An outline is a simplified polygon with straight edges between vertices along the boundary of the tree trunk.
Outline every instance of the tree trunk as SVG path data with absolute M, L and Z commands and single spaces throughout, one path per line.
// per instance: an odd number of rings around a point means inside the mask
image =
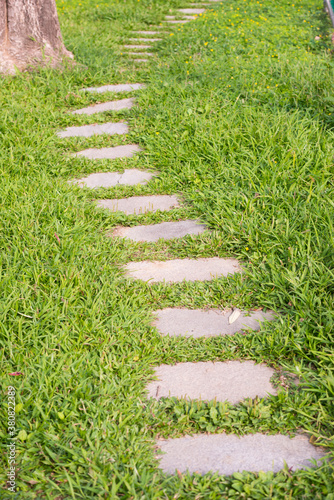
M 74 57 L 71 53 L 67 51 L 63 43 L 56 8 L 55 0 L 0 0 L 0 73 L 15 73 L 15 69 L 23 70 L 30 66 L 50 64 L 54 66 L 58 65 L 64 57 Z

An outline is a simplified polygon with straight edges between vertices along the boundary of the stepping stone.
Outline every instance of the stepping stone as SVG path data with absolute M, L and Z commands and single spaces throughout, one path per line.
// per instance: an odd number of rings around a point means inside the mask
M 113 236 L 132 239 L 130 240 L 139 242 L 137 241 L 155 242 L 161 239 L 159 238 L 168 240 L 176 238 L 181 238 L 190 234 L 197 235 L 207 230 L 206 226 L 195 221 L 189 220 L 176 222 L 164 222 L 159 224 L 143 226 L 127 227 L 118 228 L 113 232 Z
M 122 199 L 100 200 L 99 199 L 98 206 L 109 209 L 113 212 L 123 212 L 127 215 L 133 214 L 137 215 L 149 212 L 156 212 L 157 210 L 166 211 L 179 206 L 178 200 L 176 196 L 160 195 L 155 196 L 141 196 Z
M 154 31 L 133 31 L 133 33 L 147 35 L 153 35 L 160 34 L 160 32 Z
M 116 85 L 107 85 L 99 87 L 84 88 L 82 91 L 95 92 L 99 93 L 108 92 L 116 92 L 114 93 L 123 92 L 127 92 L 140 89 L 140 88 L 144 88 L 146 86 L 143 84 L 118 84 Z
M 201 14 L 205 12 L 205 9 L 195 8 L 187 8 L 183 9 L 178 9 L 179 12 L 186 14 Z
M 96 188 L 106 188 L 113 187 L 117 185 L 130 185 L 145 184 L 153 178 L 155 174 L 154 173 L 146 172 L 135 169 L 126 169 L 123 173 L 115 172 L 95 173 L 91 174 L 85 178 L 79 179 L 70 182 L 76 184 L 77 184 L 81 187 Z
M 98 148 L 100 149 L 93 148 L 87 149 L 74 154 L 74 156 L 83 156 L 90 159 L 113 159 L 120 158 L 133 157 L 135 153 L 139 152 L 142 150 L 138 145 L 133 144 L 129 145 L 119 146 L 107 148 Z
M 124 109 L 128 109 L 132 108 L 134 104 L 134 98 L 130 98 L 128 99 L 122 99 L 122 100 L 106 102 L 101 104 L 98 104 L 77 110 L 70 112 L 73 114 L 84 114 L 91 115 L 99 112 L 110 111 L 116 111 Z
M 182 17 L 185 19 L 194 19 L 197 17 L 193 16 L 183 15 Z M 165 19 L 174 19 L 175 21 L 176 17 L 174 16 L 165 16 Z
M 149 60 L 147 59 L 133 59 L 133 62 L 136 63 L 140 63 L 149 62 Z
M 162 310 L 157 310 L 154 314 L 158 317 L 153 323 L 162 335 L 194 337 L 194 338 L 224 335 L 232 335 L 245 329 L 260 330 L 260 322 L 265 320 L 271 321 L 276 317 L 272 312 L 252 311 L 248 317 L 246 311 L 239 311 L 240 315 L 233 323 L 229 324 L 229 319 L 231 316 L 231 311 L 225 312 L 216 309 L 208 310 L 202 310 L 200 309 L 194 310 L 182 308 L 167 308 Z
M 162 22 L 174 24 L 186 23 L 190 21 L 188 20 L 166 20 Z
M 148 56 L 152 56 L 155 54 L 148 52 L 128 52 L 127 55 L 137 56 L 142 55 Z
M 246 398 L 254 399 L 255 397 L 264 398 L 269 394 L 276 395 L 277 391 L 269 381 L 276 371 L 264 364 L 256 364 L 252 361 L 210 362 L 187 362 L 174 365 L 160 365 L 155 370 L 154 375 L 159 380 L 150 382 L 147 387 L 148 397 L 156 399 L 172 397 L 208 401 L 227 401 L 235 405 Z
M 173 282 L 192 281 L 200 281 L 211 280 L 217 277 L 226 276 L 242 271 L 238 261 L 234 259 L 226 259 L 214 257 L 215 258 L 187 259 L 178 259 L 166 261 L 153 261 L 131 262 L 127 263 L 125 267 L 127 271 L 127 275 L 131 277 L 152 283 L 164 281 L 169 283 Z
M 196 473 L 205 474 L 211 471 L 217 472 L 221 475 L 231 475 L 236 472 L 251 471 L 249 472 L 272 471 L 276 473 L 283 469 L 285 461 L 288 468 L 292 471 L 314 467 L 310 460 L 314 459 L 318 461 L 317 466 L 321 464 L 320 459 L 326 455 L 321 448 L 313 446 L 307 437 L 299 435 L 291 439 L 289 436 L 277 434 L 273 435 L 265 435 L 258 433 L 241 436 L 230 434 L 200 434 L 193 436 L 186 436 L 178 438 L 157 441 L 158 448 L 165 454 L 156 457 L 160 462 L 159 466 L 166 474 L 183 473 L 187 471 L 191 474 Z
M 128 133 L 128 127 L 127 123 L 121 123 L 123 122 L 115 123 L 109 122 L 109 123 L 80 126 L 69 127 L 64 130 L 57 133 L 57 137 L 90 137 L 96 135 L 100 135 L 104 134 L 113 135 L 117 134 L 120 135 Z
M 150 45 L 125 45 L 122 47 L 132 49 L 141 49 L 152 48 L 152 46 Z
M 130 41 L 143 42 L 155 42 L 160 41 L 163 39 L 159 38 L 129 38 Z

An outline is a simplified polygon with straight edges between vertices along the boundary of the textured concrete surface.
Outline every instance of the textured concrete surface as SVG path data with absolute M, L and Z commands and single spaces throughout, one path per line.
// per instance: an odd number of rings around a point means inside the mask
M 123 172 L 125 173 L 113 172 L 109 172 L 95 173 L 91 174 L 85 178 L 83 178 L 71 181 L 71 183 L 77 184 L 81 187 L 96 188 L 107 188 L 112 187 L 118 185 L 128 185 L 145 184 L 154 177 L 154 173 L 142 171 L 135 169 L 128 169 Z
M 153 225 L 118 228 L 114 231 L 113 236 L 117 236 L 130 239 L 136 241 L 156 242 L 160 239 L 168 239 L 181 238 L 189 234 L 196 235 L 202 233 L 207 229 L 206 226 L 195 221 L 189 220 L 184 221 L 174 222 L 166 222 Z
M 191 21 L 189 20 L 166 20 L 163 22 L 167 23 L 174 24 L 186 23 Z
M 221 475 L 230 475 L 236 472 L 251 471 L 249 472 L 270 471 L 277 472 L 284 468 L 284 462 L 294 471 L 298 469 L 304 469 L 312 466 L 311 459 L 319 460 L 326 455 L 322 449 L 311 444 L 306 436 L 297 436 L 292 439 L 284 435 L 265 435 L 258 433 L 251 435 L 246 435 L 239 437 L 233 434 L 200 434 L 193 436 L 185 436 L 180 438 L 157 441 L 158 448 L 165 454 L 156 456 L 160 462 L 159 466 L 166 474 L 172 474 L 176 471 L 205 474 L 211 471 L 217 472 Z
M 160 32 L 154 31 L 133 31 L 133 33 L 147 35 L 154 35 L 158 34 L 159 36 Z
M 141 88 L 145 87 L 145 85 L 136 83 L 137 84 L 126 84 L 108 85 L 97 87 L 86 88 L 82 89 L 82 91 L 95 92 L 99 93 L 108 92 L 116 92 L 114 93 L 122 92 L 126 92 L 140 89 Z
M 141 49 L 152 48 L 152 45 L 125 45 L 122 47 L 129 49 Z
M 164 281 L 169 282 L 180 282 L 184 280 L 191 281 L 199 281 L 211 280 L 216 277 L 225 276 L 241 271 L 238 260 L 232 259 L 216 258 L 186 259 L 178 259 L 166 261 L 153 261 L 131 262 L 125 265 L 128 276 L 145 281 L 156 282 Z
M 129 38 L 130 41 L 141 42 L 147 43 L 148 42 L 157 42 L 163 40 L 160 38 Z M 146 47 L 148 47 L 147 44 Z
M 159 379 L 149 383 L 147 387 L 149 398 L 157 399 L 171 397 L 191 399 L 226 401 L 235 404 L 246 398 L 265 397 L 269 394 L 278 394 L 270 382 L 270 379 L 276 371 L 262 363 L 257 365 L 252 361 L 241 361 L 210 362 L 191 362 L 179 363 L 175 365 L 163 365 L 156 367 L 154 375 Z
M 70 112 L 73 114 L 85 114 L 90 115 L 101 112 L 110 111 L 116 111 L 124 109 L 129 109 L 133 107 L 135 102 L 134 98 L 130 98 L 128 99 L 124 99 L 116 101 L 111 101 L 99 104 L 94 105 L 84 108 Z
M 146 56 L 151 57 L 155 54 L 148 52 L 127 52 L 127 54 L 125 55 L 132 56 Z
M 131 214 L 140 214 L 148 212 L 154 212 L 158 210 L 166 211 L 178 206 L 179 204 L 176 196 L 162 195 L 156 195 L 154 196 L 139 196 L 122 199 L 100 200 L 99 199 L 98 206 L 109 209 L 114 212 L 120 211 L 128 215 Z
M 260 330 L 260 322 L 265 320 L 270 321 L 274 319 L 274 315 L 272 312 L 252 311 L 248 317 L 246 312 L 242 312 L 236 321 L 229 325 L 229 318 L 232 311 L 224 312 L 216 309 L 208 310 L 204 310 L 198 309 L 194 310 L 182 308 L 167 308 L 162 310 L 158 310 L 154 313 L 157 318 L 154 322 L 154 327 L 155 325 L 162 335 L 194 337 L 196 338 L 204 336 L 208 337 L 212 336 L 227 335 L 232 335 L 245 329 Z
M 186 14 L 201 14 L 205 12 L 205 9 L 197 8 L 186 8 L 182 9 L 178 9 L 179 12 Z
M 108 123 L 87 125 L 81 126 L 77 126 L 69 127 L 64 130 L 57 133 L 58 136 L 63 138 L 68 137 L 90 137 L 96 135 L 108 134 L 109 135 L 122 135 L 128 133 L 128 127 L 127 123 L 122 122 L 114 123 L 110 122 Z
M 193 19 L 197 18 L 195 16 L 183 15 L 182 14 L 182 18 L 185 19 Z M 165 16 L 165 19 L 172 20 L 176 20 L 176 17 L 174 16 Z
M 73 156 L 83 156 L 90 159 L 112 159 L 130 157 L 134 156 L 134 154 L 141 151 L 140 146 L 133 144 L 132 145 L 128 145 L 112 147 L 108 148 L 98 148 L 100 149 L 92 148 L 88 149 L 78 152 Z

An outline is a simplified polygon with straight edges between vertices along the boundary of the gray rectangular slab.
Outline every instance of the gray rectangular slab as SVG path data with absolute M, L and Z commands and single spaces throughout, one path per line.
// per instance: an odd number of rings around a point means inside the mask
M 109 172 L 95 173 L 91 174 L 85 178 L 69 181 L 74 184 L 78 184 L 80 187 L 97 188 L 106 188 L 113 187 L 117 185 L 130 185 L 145 184 L 156 175 L 150 172 L 141 171 L 137 169 L 128 169 L 123 172 L 125 173 L 113 172 Z
M 187 221 L 169 222 L 165 222 L 158 224 L 144 226 L 126 227 L 117 228 L 113 233 L 113 236 L 132 239 L 130 240 L 137 241 L 156 242 L 160 239 L 168 239 L 181 238 L 187 235 L 197 235 L 208 229 L 205 225 L 192 220 L 185 220 Z
M 320 466 L 320 460 L 326 455 L 322 449 L 311 444 L 306 436 L 297 436 L 293 438 L 283 435 L 266 435 L 258 433 L 239 437 L 233 434 L 200 434 L 193 436 L 184 436 L 176 439 L 158 440 L 157 444 L 163 455 L 156 456 L 160 462 L 159 466 L 166 474 L 173 474 L 177 471 L 204 474 L 215 471 L 221 475 L 231 475 L 235 472 L 247 471 L 252 472 L 278 472 L 284 468 L 284 461 L 290 470 L 304 469 L 313 466 L 311 459 L 317 460 Z
M 148 383 L 148 397 L 156 399 L 172 397 L 208 401 L 216 400 L 222 402 L 226 401 L 235 404 L 246 398 L 264 398 L 271 394 L 276 395 L 277 391 L 269 381 L 276 371 L 264 364 L 256 364 L 252 361 L 241 361 L 211 362 L 193 362 L 179 363 L 175 365 L 162 365 L 156 368 L 154 374 L 159 380 Z
M 240 315 L 237 320 L 229 325 L 229 318 L 231 315 L 231 311 L 225 312 L 216 309 L 206 310 L 196 309 L 194 310 L 182 308 L 167 308 L 162 310 L 158 310 L 154 313 L 157 318 L 154 322 L 154 324 L 162 335 L 181 336 L 198 338 L 204 336 L 206 337 L 224 335 L 232 335 L 246 329 L 259 330 L 261 321 L 272 321 L 275 317 L 272 312 L 252 311 L 248 317 L 246 311 L 240 311 Z
M 83 156 L 90 159 L 112 159 L 130 157 L 134 156 L 134 154 L 141 151 L 140 146 L 133 144 L 132 145 L 128 145 L 112 147 L 108 148 L 98 148 L 100 149 L 93 148 L 84 150 L 79 152 L 74 155 L 76 156 Z
M 125 45 L 122 47 L 129 49 L 145 49 L 150 48 L 153 46 L 151 45 Z
M 110 111 L 116 111 L 124 109 L 129 109 L 133 107 L 135 101 L 134 98 L 124 99 L 116 101 L 111 101 L 99 104 L 94 105 L 84 108 L 70 112 L 73 114 L 85 114 L 90 115 L 101 112 Z
M 133 62 L 136 63 L 142 63 L 149 62 L 149 60 L 147 59 L 133 59 Z
M 146 35 L 153 35 L 160 34 L 160 32 L 154 31 L 133 31 L 133 33 L 141 34 Z
M 242 271 L 238 261 L 234 259 L 226 259 L 215 257 L 213 258 L 187 259 L 177 259 L 166 261 L 153 261 L 129 262 L 126 266 L 127 275 L 133 278 L 151 282 L 151 283 L 164 281 L 167 282 L 182 282 L 183 280 L 192 281 L 199 281 L 211 280 L 218 277 L 230 275 Z
M 180 24 L 189 22 L 191 20 L 166 20 L 162 22 L 173 24 Z
M 148 42 L 155 42 L 163 40 L 160 38 L 129 38 L 130 41 L 143 42 L 147 43 Z
M 180 205 L 176 196 L 162 195 L 156 195 L 154 196 L 139 196 L 122 199 L 100 200 L 98 202 L 98 206 L 109 209 L 114 212 L 122 212 L 128 215 L 133 214 L 141 214 L 149 212 L 155 212 L 158 210 L 165 211 L 169 210 Z
M 148 52 L 127 52 L 127 54 L 125 55 L 132 56 L 146 56 L 151 57 L 155 54 Z
M 137 84 L 126 84 L 108 85 L 97 87 L 86 88 L 82 89 L 82 91 L 93 92 L 101 93 L 106 92 L 116 92 L 114 93 L 123 92 L 127 92 L 140 89 L 145 87 L 145 85 L 136 83 Z
M 183 15 L 182 18 L 185 19 L 193 19 L 197 18 L 195 16 Z M 174 19 L 175 21 L 176 17 L 174 16 L 165 16 L 165 19 Z
M 128 133 L 128 127 L 127 123 L 123 122 L 114 123 L 110 122 L 108 123 L 98 124 L 94 124 L 81 126 L 77 126 L 69 127 L 64 130 L 57 133 L 58 136 L 63 138 L 68 137 L 90 137 L 96 135 L 108 134 L 109 135 L 122 135 Z
M 179 12 L 186 14 L 201 14 L 205 12 L 205 9 L 197 8 L 186 8 L 182 9 L 178 9 Z

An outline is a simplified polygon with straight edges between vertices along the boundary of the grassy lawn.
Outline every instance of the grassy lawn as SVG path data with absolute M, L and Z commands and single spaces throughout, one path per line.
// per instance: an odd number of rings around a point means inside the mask
M 332 465 L 293 473 L 287 469 L 279 473 L 238 473 L 231 477 L 188 475 L 164 476 L 156 466 L 154 439 L 198 432 L 309 434 L 312 443 L 333 452 L 334 391 L 333 356 L 334 326 L 333 168 L 334 148 L 334 67 L 330 23 L 319 0 L 223 1 L 189 24 L 165 28 L 164 40 L 155 46 L 152 63 L 137 70 L 121 49 L 133 30 L 152 29 L 177 8 L 190 6 L 183 0 L 130 0 L 124 1 L 58 0 L 58 9 L 66 46 L 74 53 L 78 66 L 57 71 L 47 69 L 2 79 L 0 95 L 1 302 L 0 311 L 1 426 L 0 439 L 4 450 L 7 443 L 7 386 L 16 387 L 18 486 L 21 492 L 0 494 L 0 498 L 49 499 L 242 499 L 334 499 L 334 473 Z M 166 362 L 249 359 L 275 366 L 279 374 L 293 373 L 302 379 L 297 389 L 282 387 L 278 395 L 235 405 L 168 400 L 148 402 L 144 390 L 155 366 Z M 151 325 L 153 310 L 171 306 L 257 309 L 261 307 L 279 312 L 279 319 L 257 333 L 204 339 L 161 337 Z M 129 261 L 209 256 L 235 256 L 244 263 L 245 273 L 208 282 L 149 285 L 126 278 L 120 265 Z M 182 219 L 196 217 L 210 226 L 212 233 L 168 242 L 136 243 L 105 237 L 117 224 L 130 226 Z M 185 205 L 170 212 L 133 216 L 109 213 L 94 206 L 95 199 L 157 194 L 180 194 Z M 137 108 L 90 116 L 69 114 L 70 110 L 113 99 L 122 99 L 133 94 L 91 94 L 78 91 L 84 87 L 127 82 L 146 82 L 148 88 L 136 94 Z M 116 171 L 128 167 L 161 172 L 148 186 L 121 186 L 93 191 L 68 184 L 68 180 L 98 171 Z M 59 139 L 55 132 L 67 126 L 127 119 L 131 132 L 126 136 Z M 137 142 L 144 150 L 135 158 L 93 162 L 70 154 L 91 147 L 104 147 Z M 0 479 L 6 482 L 7 457 L 2 453 Z

